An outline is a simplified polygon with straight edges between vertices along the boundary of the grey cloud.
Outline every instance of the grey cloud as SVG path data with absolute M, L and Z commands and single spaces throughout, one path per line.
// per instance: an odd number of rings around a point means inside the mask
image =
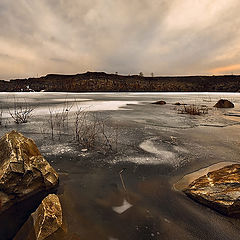
M 167 75 L 176 75 L 210 73 L 210 69 L 236 63 L 240 60 L 238 50 L 234 51 L 240 38 L 238 27 L 240 22 L 240 17 L 238 13 L 240 9 L 240 3 L 236 0 L 229 0 L 229 5 L 227 9 L 221 9 L 211 18 L 207 18 L 210 13 L 206 12 L 201 16 L 197 16 L 198 9 L 191 9 L 189 15 L 196 13 L 196 21 L 188 25 L 186 16 L 186 26 L 179 25 L 179 21 L 175 15 L 175 8 L 181 20 L 181 12 L 185 13 L 184 4 L 190 0 L 90 0 L 86 1 L 80 0 L 17 0 L 1 0 L 0 5 L 0 78 L 26 77 L 54 72 L 63 73 L 75 73 L 90 70 L 113 72 L 117 71 L 124 74 L 143 72 Z M 213 10 L 213 5 L 224 1 L 213 0 L 207 5 L 207 0 L 201 2 Z M 201 18 L 206 19 L 203 23 Z M 9 60 L 5 56 L 9 56 Z

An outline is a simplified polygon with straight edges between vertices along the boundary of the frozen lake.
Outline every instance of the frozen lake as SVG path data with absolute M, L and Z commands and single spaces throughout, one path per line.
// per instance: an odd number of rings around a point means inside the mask
M 239 162 L 240 146 L 239 130 L 240 118 L 240 93 L 51 93 L 43 92 L 41 93 L 0 93 L 0 105 L 2 109 L 2 125 L 0 129 L 0 134 L 16 129 L 34 140 L 45 157 L 58 172 L 60 176 L 59 194 L 68 226 L 69 235 L 75 234 L 76 239 L 99 240 L 140 240 L 161 239 L 196 240 L 209 239 L 213 240 L 238 239 L 240 233 L 239 226 L 239 220 L 228 218 L 190 200 L 181 192 L 174 189 L 173 185 L 186 175 L 214 164 L 222 162 Z M 106 151 L 101 148 L 91 149 L 82 146 L 74 140 L 74 128 L 76 120 L 76 115 L 79 110 L 93 114 L 100 114 L 102 118 L 106 120 L 106 132 L 111 142 L 112 151 Z M 33 110 L 28 123 L 22 124 L 15 124 L 8 112 L 14 112 L 15 105 L 20 106 L 30 106 Z M 209 108 L 208 114 L 197 116 L 179 114 L 178 110 L 181 106 L 173 105 L 177 102 L 184 104 L 192 104 Z M 52 139 L 49 123 L 51 114 L 60 116 L 67 111 L 67 119 L 64 128 L 56 128 Z M 228 99 L 236 105 L 233 109 L 217 109 L 212 107 L 221 98 Z M 0 222 L 5 227 L 0 229 L 1 236 L 10 236 L 10 228 L 5 215 Z M 15 224 L 15 231 L 22 224 L 23 214 L 20 210 L 19 217 Z M 122 169 L 127 192 L 123 188 L 119 173 Z M 159 100 L 165 100 L 167 105 L 155 105 L 150 103 Z M 9 213 L 9 221 L 15 217 Z

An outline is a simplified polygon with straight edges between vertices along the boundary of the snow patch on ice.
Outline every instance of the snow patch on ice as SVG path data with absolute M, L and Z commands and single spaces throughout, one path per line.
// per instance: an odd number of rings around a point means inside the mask
M 136 101 L 83 101 L 81 102 L 75 103 L 71 106 L 71 102 L 69 103 L 68 103 L 71 108 L 69 111 L 70 114 L 80 110 L 93 112 L 94 111 L 101 111 L 120 110 L 130 110 L 123 107 L 125 107 L 129 104 L 138 104 L 138 102 Z M 50 110 L 52 113 L 56 113 L 64 111 L 64 108 L 66 111 L 66 105 L 64 104 L 59 104 L 59 105 L 52 107 L 42 106 L 35 109 L 34 110 L 34 115 L 46 115 L 50 114 Z
M 176 146 L 173 146 L 173 148 L 176 152 L 183 153 L 188 153 L 190 152 L 186 149 L 182 147 L 178 146 L 174 145 Z
M 165 150 L 160 147 L 158 147 L 158 148 L 154 146 L 153 142 L 151 140 L 147 140 L 145 141 L 140 144 L 140 148 L 141 148 L 145 151 L 156 155 L 161 158 L 166 160 L 171 159 L 175 157 L 175 154 L 173 152 Z
M 65 153 L 74 153 L 78 154 L 79 153 L 75 151 L 75 149 L 67 144 L 56 144 L 52 145 L 43 145 L 40 149 L 43 154 L 44 152 L 44 155 L 61 155 Z
M 186 153 L 188 152 L 185 148 L 178 146 L 173 145 L 175 146 L 169 145 L 171 146 L 167 147 L 172 149 L 172 151 L 169 151 L 165 146 L 155 145 L 154 144 L 153 139 L 149 139 L 144 141 L 138 146 L 145 151 L 154 155 L 153 157 L 129 157 L 125 159 L 116 159 L 112 162 L 115 163 L 120 161 L 124 161 L 131 162 L 136 164 L 149 165 L 159 165 L 163 164 L 173 166 L 171 167 L 177 168 L 181 165 L 183 160 L 185 160 L 177 155 L 182 153 Z
M 113 211 L 118 212 L 116 213 L 121 214 L 126 211 L 133 206 L 133 205 L 129 203 L 125 198 L 123 201 L 123 204 L 121 206 L 113 207 L 112 206 Z

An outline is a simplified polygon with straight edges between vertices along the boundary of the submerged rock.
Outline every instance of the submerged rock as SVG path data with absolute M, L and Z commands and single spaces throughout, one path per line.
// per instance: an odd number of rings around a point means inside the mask
M 151 104 L 164 105 L 167 103 L 165 101 L 161 100 L 159 101 L 154 102 Z
M 0 212 L 8 208 L 15 203 L 20 201 L 34 194 L 45 190 L 49 190 L 53 188 L 58 185 L 59 178 L 56 172 L 44 158 L 39 151 L 35 143 L 30 139 L 25 137 L 21 134 L 15 131 L 5 134 L 0 140 Z
M 228 100 L 224 99 L 220 99 L 214 106 L 214 107 L 219 108 L 234 108 L 234 104 Z
M 63 226 L 63 221 L 62 208 L 58 196 L 54 194 L 50 194 L 45 198 L 44 198 L 42 202 L 37 209 L 29 218 L 17 234 L 13 240 L 42 240 L 46 239 L 50 240 L 64 239 L 65 233 Z
M 232 164 L 234 165 L 229 165 L 218 170 L 212 171 L 201 177 L 193 181 L 184 191 L 186 195 L 200 203 L 201 203 L 226 215 L 233 216 L 240 216 L 240 164 Z
M 179 102 L 177 102 L 173 105 L 177 105 L 180 106 L 182 104 Z

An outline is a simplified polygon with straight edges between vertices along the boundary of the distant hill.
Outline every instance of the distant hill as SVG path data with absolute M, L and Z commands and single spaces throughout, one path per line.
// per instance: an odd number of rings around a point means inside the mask
M 236 92 L 240 92 L 240 75 L 201 76 L 185 76 L 163 77 L 145 77 L 136 75 L 126 76 L 114 74 L 109 74 L 102 72 L 85 72 L 87 73 L 72 75 L 68 75 L 50 74 L 39 78 L 17 79 L 8 81 L 0 80 L 0 91 L 4 92 L 7 91 L 11 92 L 16 91 L 32 91 L 71 92 L 98 92 L 102 91 L 109 92 L 111 91 L 124 92 L 132 91 L 143 92 L 147 91 L 152 92 L 156 91 L 163 92 Z

